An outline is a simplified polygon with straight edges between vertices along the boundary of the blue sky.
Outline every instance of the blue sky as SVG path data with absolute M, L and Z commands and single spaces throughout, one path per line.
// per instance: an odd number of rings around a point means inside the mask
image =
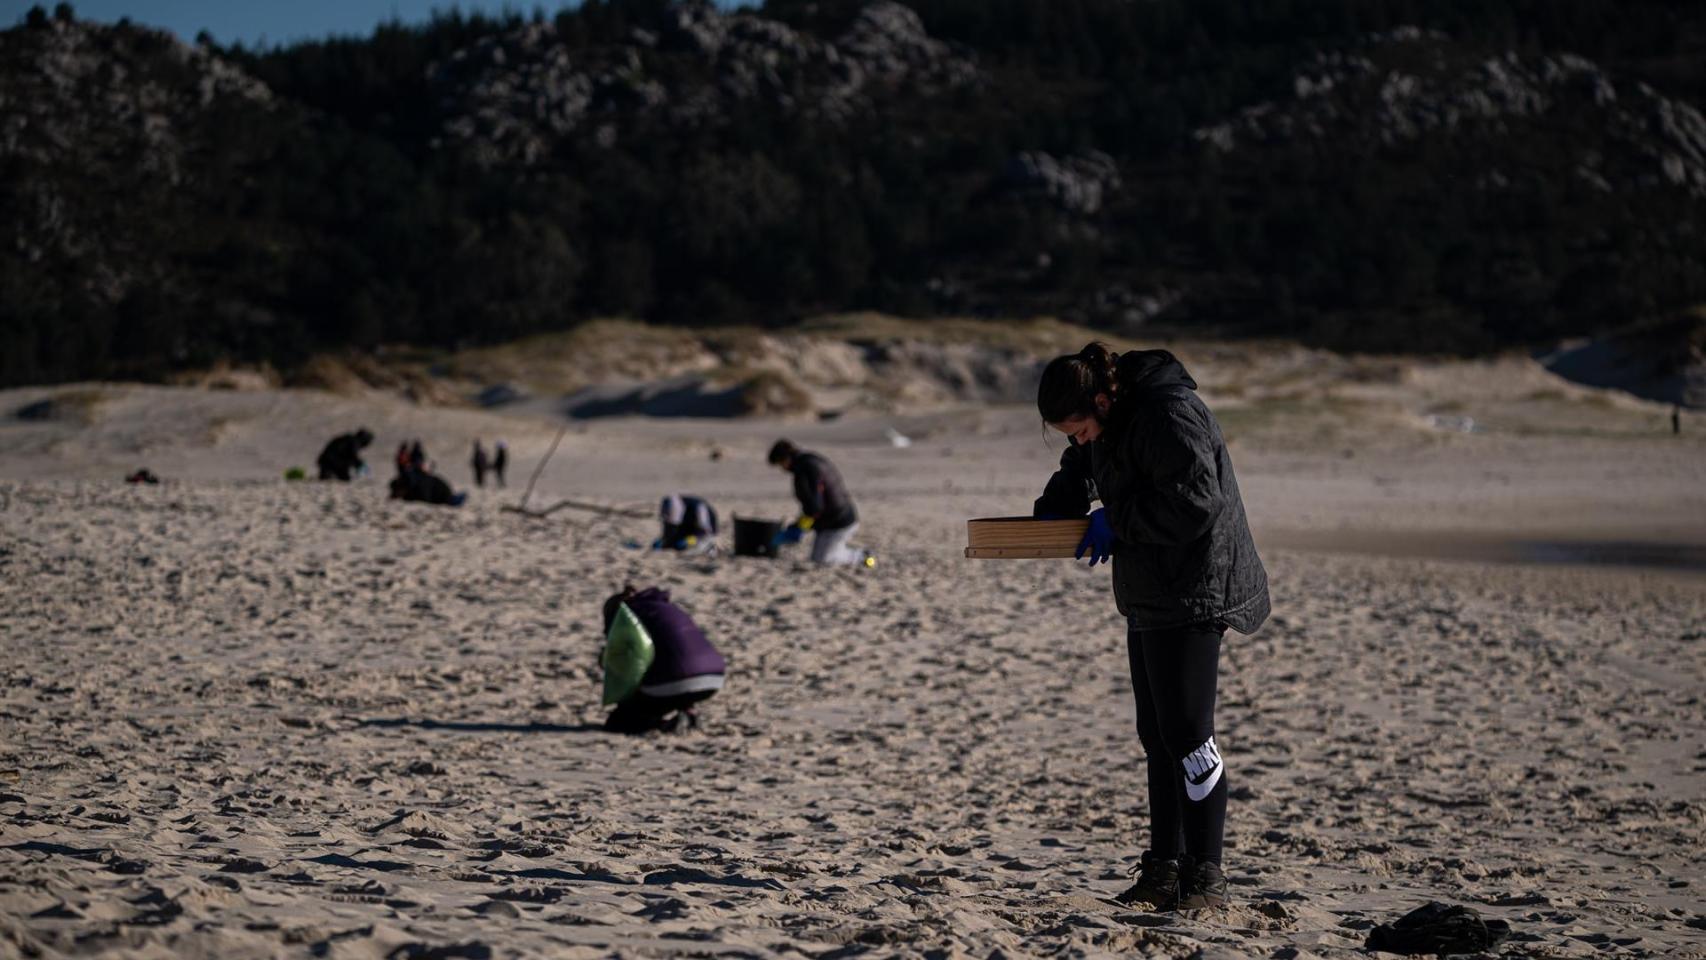
M 366 36 L 380 23 L 394 17 L 408 23 L 428 20 L 434 9 L 456 8 L 494 13 L 507 9 L 529 12 L 537 5 L 549 13 L 576 4 L 555 0 L 536 3 L 436 0 L 74 0 L 73 6 L 79 19 L 111 22 L 127 16 L 135 22 L 165 28 L 190 41 L 203 29 L 221 43 L 282 43 L 334 34 Z M 0 28 L 14 26 L 36 2 L 32 0 L 0 0 Z M 51 12 L 55 4 L 48 0 L 39 4 Z M 722 6 L 740 5 L 723 1 Z

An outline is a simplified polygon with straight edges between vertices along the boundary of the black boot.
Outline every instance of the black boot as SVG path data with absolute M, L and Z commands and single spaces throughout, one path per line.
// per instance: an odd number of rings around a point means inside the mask
M 1118 903 L 1153 911 L 1172 909 L 1179 897 L 1180 889 L 1180 863 L 1178 859 L 1164 859 L 1157 856 L 1151 851 L 1145 851 L 1137 868 L 1137 879 L 1133 885 L 1113 899 Z
M 1184 872 L 1177 908 L 1187 910 L 1220 907 L 1228 903 L 1228 891 L 1221 865 L 1218 861 L 1194 860 L 1189 862 Z

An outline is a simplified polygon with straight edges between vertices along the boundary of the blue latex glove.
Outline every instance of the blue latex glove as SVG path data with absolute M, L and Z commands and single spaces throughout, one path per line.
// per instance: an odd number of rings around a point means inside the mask
M 779 531 L 774 536 L 771 543 L 772 547 L 777 547 L 787 544 L 797 544 L 803 539 L 804 531 L 797 525 L 791 525 Z
M 1075 559 L 1083 559 L 1087 551 L 1090 553 L 1089 566 L 1109 561 L 1115 540 L 1115 535 L 1106 517 L 1105 508 L 1098 508 L 1089 515 L 1089 526 L 1075 553 Z

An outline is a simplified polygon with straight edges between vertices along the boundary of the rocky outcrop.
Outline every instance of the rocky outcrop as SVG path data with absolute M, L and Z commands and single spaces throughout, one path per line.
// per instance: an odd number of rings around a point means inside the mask
M 486 37 L 434 67 L 434 81 L 441 90 L 445 140 L 465 148 L 477 162 L 488 165 L 509 159 L 529 166 L 544 159 L 552 142 L 579 131 L 601 94 L 607 104 L 618 90 L 645 91 L 644 82 L 625 82 L 624 75 L 637 69 L 637 54 L 630 61 L 595 75 L 577 68 L 564 47 L 556 42 L 554 28 L 547 24 L 531 24 L 507 35 Z
M 1288 97 L 1249 106 L 1227 120 L 1194 131 L 1197 139 L 1225 153 L 1256 145 L 1325 140 L 1342 149 L 1356 145 L 1398 149 L 1425 138 L 1480 135 L 1505 136 L 1519 129 L 1546 138 L 1549 128 L 1602 130 L 1600 138 L 1560 138 L 1573 152 L 1557 159 L 1594 190 L 1611 191 L 1664 185 L 1684 188 L 1706 199 L 1706 120 L 1697 109 L 1664 96 L 1642 82 L 1618 84 L 1595 63 L 1575 55 L 1523 56 L 1513 52 L 1490 57 L 1469 52 L 1438 32 L 1409 28 L 1373 37 L 1357 49 L 1319 54 L 1294 72 Z M 1508 183 L 1508 173 L 1489 168 L 1480 186 L 1495 189 Z
M 974 83 L 978 78 L 977 69 L 969 59 L 957 54 L 947 45 L 930 37 L 918 15 L 909 8 L 889 0 L 880 0 L 864 7 L 848 29 L 830 49 L 839 49 L 842 56 L 837 58 L 825 51 L 832 59 L 843 59 L 856 65 L 859 78 L 855 86 L 893 88 L 904 82 L 926 91 Z
M 32 17 L 26 26 L 0 33 L 0 162 L 10 173 L 0 188 L 0 230 L 11 253 L 25 262 L 75 262 L 85 291 L 99 301 L 118 302 L 148 269 L 151 248 L 112 222 L 127 220 L 121 214 L 192 186 L 199 155 L 205 155 L 217 110 L 271 110 L 273 100 L 266 86 L 203 48 L 185 45 L 168 33 L 124 24 L 109 26 L 56 17 Z
M 724 123 L 742 111 L 758 107 L 830 122 L 842 121 L 899 92 L 920 97 L 978 81 L 979 72 L 970 59 L 929 35 L 915 12 L 900 4 L 882 0 L 863 7 L 843 35 L 830 43 L 749 11 L 722 11 L 707 0 L 689 0 L 672 8 L 660 32 L 635 31 L 625 45 L 571 51 L 552 22 L 536 23 L 483 39 L 433 66 L 431 74 L 444 117 L 439 146 L 463 152 L 482 166 L 542 164 L 560 143 L 583 136 L 608 147 L 641 122 L 660 122 L 669 127 L 693 128 Z
M 1066 212 L 1084 215 L 1094 214 L 1101 210 L 1105 200 L 1120 187 L 1119 169 L 1113 158 L 1099 151 L 1059 159 L 1045 152 L 1028 151 L 1018 154 L 1009 160 L 1003 173 L 1003 179 L 1014 191 L 1034 193 L 1045 197 Z

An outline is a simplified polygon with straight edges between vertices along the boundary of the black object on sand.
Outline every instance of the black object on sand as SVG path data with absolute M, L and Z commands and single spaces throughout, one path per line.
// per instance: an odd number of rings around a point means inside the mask
M 782 522 L 739 517 L 733 518 L 734 554 L 741 556 L 756 556 L 772 557 L 777 554 L 773 543 L 774 538 L 783 526 Z
M 1445 955 L 1483 952 L 1491 949 L 1510 935 L 1509 925 L 1503 920 L 1484 920 L 1474 911 L 1466 907 L 1436 902 L 1427 903 L 1392 923 L 1378 925 L 1370 933 L 1365 944 L 1368 950 L 1410 955 Z
M 396 476 L 389 484 L 390 498 L 438 505 L 461 506 L 467 495 L 455 493 L 445 479 L 424 470 L 413 469 Z

